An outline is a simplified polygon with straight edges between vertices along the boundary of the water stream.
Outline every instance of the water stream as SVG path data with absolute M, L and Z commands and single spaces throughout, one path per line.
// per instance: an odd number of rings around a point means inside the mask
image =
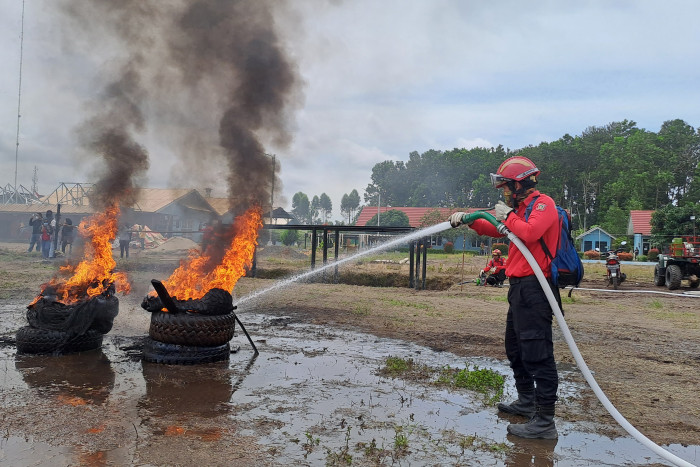
M 259 290 L 243 297 L 234 302 L 234 305 L 238 306 L 249 301 L 257 299 L 261 296 L 278 289 L 286 287 L 293 283 L 323 272 L 332 267 L 336 267 L 358 259 L 362 257 L 405 244 L 410 241 L 435 234 L 444 231 L 451 227 L 449 222 L 447 221 L 412 232 L 376 246 L 370 248 L 334 262 L 315 269 L 296 275 L 284 280 L 279 281 L 267 288 Z

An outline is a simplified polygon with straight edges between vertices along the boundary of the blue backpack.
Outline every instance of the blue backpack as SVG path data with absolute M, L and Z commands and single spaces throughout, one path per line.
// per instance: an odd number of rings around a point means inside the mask
M 557 243 L 557 247 L 554 255 L 552 255 L 542 238 L 539 239 L 544 252 L 550 261 L 552 283 L 556 286 L 562 288 L 569 286 L 576 287 L 580 284 L 584 273 L 584 267 L 576 249 L 571 233 L 571 224 L 569 215 L 567 211 L 561 207 L 557 205 L 560 229 L 560 235 Z M 535 197 L 528 206 L 526 210 L 525 218 L 526 222 L 538 197 Z

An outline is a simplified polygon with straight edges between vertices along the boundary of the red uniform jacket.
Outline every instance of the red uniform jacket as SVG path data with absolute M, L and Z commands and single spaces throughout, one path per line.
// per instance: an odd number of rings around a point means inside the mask
M 504 258 L 499 256 L 495 258 L 493 258 L 488 262 L 486 267 L 482 271 L 487 272 L 493 267 L 497 268 L 494 274 L 498 274 L 501 270 L 506 269 L 506 262 Z
M 544 252 L 540 243 L 542 237 L 550 252 L 555 253 L 559 236 L 559 219 L 555 203 L 552 198 L 534 190 L 504 222 L 505 226 L 520 239 L 532 254 L 546 277 L 551 277 L 550 261 Z M 506 276 L 511 277 L 523 277 L 533 275 L 533 271 L 526 259 L 516 246 L 511 242 L 508 254 L 508 259 L 506 267 Z M 479 235 L 487 235 L 493 237 L 503 237 L 490 222 L 483 219 L 478 219 L 470 225 Z M 524 219 L 527 207 L 535 196 L 539 196 L 534 204 L 528 220 Z

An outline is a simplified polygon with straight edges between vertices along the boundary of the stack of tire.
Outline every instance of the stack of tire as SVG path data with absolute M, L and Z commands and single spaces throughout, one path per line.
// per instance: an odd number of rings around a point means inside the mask
M 202 299 L 182 301 L 174 299 L 177 310 L 163 311 L 163 305 L 158 297 L 147 296 L 141 306 L 151 313 L 149 336 L 144 342 L 143 351 L 143 359 L 148 362 L 167 364 L 187 365 L 207 363 L 228 360 L 230 355 L 230 341 L 234 335 L 235 323 L 231 294 L 221 289 L 213 288 Z
M 108 294 L 98 296 L 73 304 L 67 305 L 57 301 L 51 295 L 43 296 L 35 303 L 28 306 L 26 315 L 29 325 L 20 328 L 16 334 L 16 344 L 17 352 L 23 354 L 52 354 L 59 355 L 86 351 L 101 348 L 104 335 L 112 329 L 113 321 L 119 310 L 119 301 L 114 295 Z

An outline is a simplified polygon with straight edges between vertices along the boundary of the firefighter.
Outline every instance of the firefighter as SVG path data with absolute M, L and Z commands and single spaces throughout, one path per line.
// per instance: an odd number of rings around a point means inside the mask
M 558 375 L 553 352 L 552 329 L 553 312 L 545 294 L 531 267 L 516 245 L 511 245 L 506 271 L 509 281 L 508 299 L 509 307 L 507 314 L 505 338 L 505 349 L 513 372 L 518 399 L 508 404 L 499 402 L 498 409 L 503 412 L 530 418 L 526 423 L 508 425 L 508 432 L 519 437 L 553 439 L 558 437 L 554 419 L 558 385 Z M 493 186 L 503 191 L 505 202 L 499 201 L 495 208 L 495 218 L 502 223 L 521 240 L 534 257 L 545 276 L 550 282 L 549 286 L 560 304 L 559 289 L 551 284 L 550 261 L 544 251 L 540 238 L 550 251 L 555 251 L 560 232 L 557 210 L 553 199 L 537 190 L 537 177 L 541 172 L 530 159 L 522 156 L 514 156 L 505 160 L 491 177 Z M 478 219 L 468 225 L 480 235 L 503 237 L 492 224 L 484 219 Z M 461 225 L 466 214 L 462 212 L 455 212 L 449 219 L 453 228 Z M 525 219 L 527 206 L 537 197 L 529 217 Z
M 486 280 L 486 284 L 498 287 L 502 287 L 503 283 L 506 278 L 506 260 L 501 255 L 501 251 L 498 249 L 494 249 L 492 253 L 492 257 L 482 271 L 489 274 Z

